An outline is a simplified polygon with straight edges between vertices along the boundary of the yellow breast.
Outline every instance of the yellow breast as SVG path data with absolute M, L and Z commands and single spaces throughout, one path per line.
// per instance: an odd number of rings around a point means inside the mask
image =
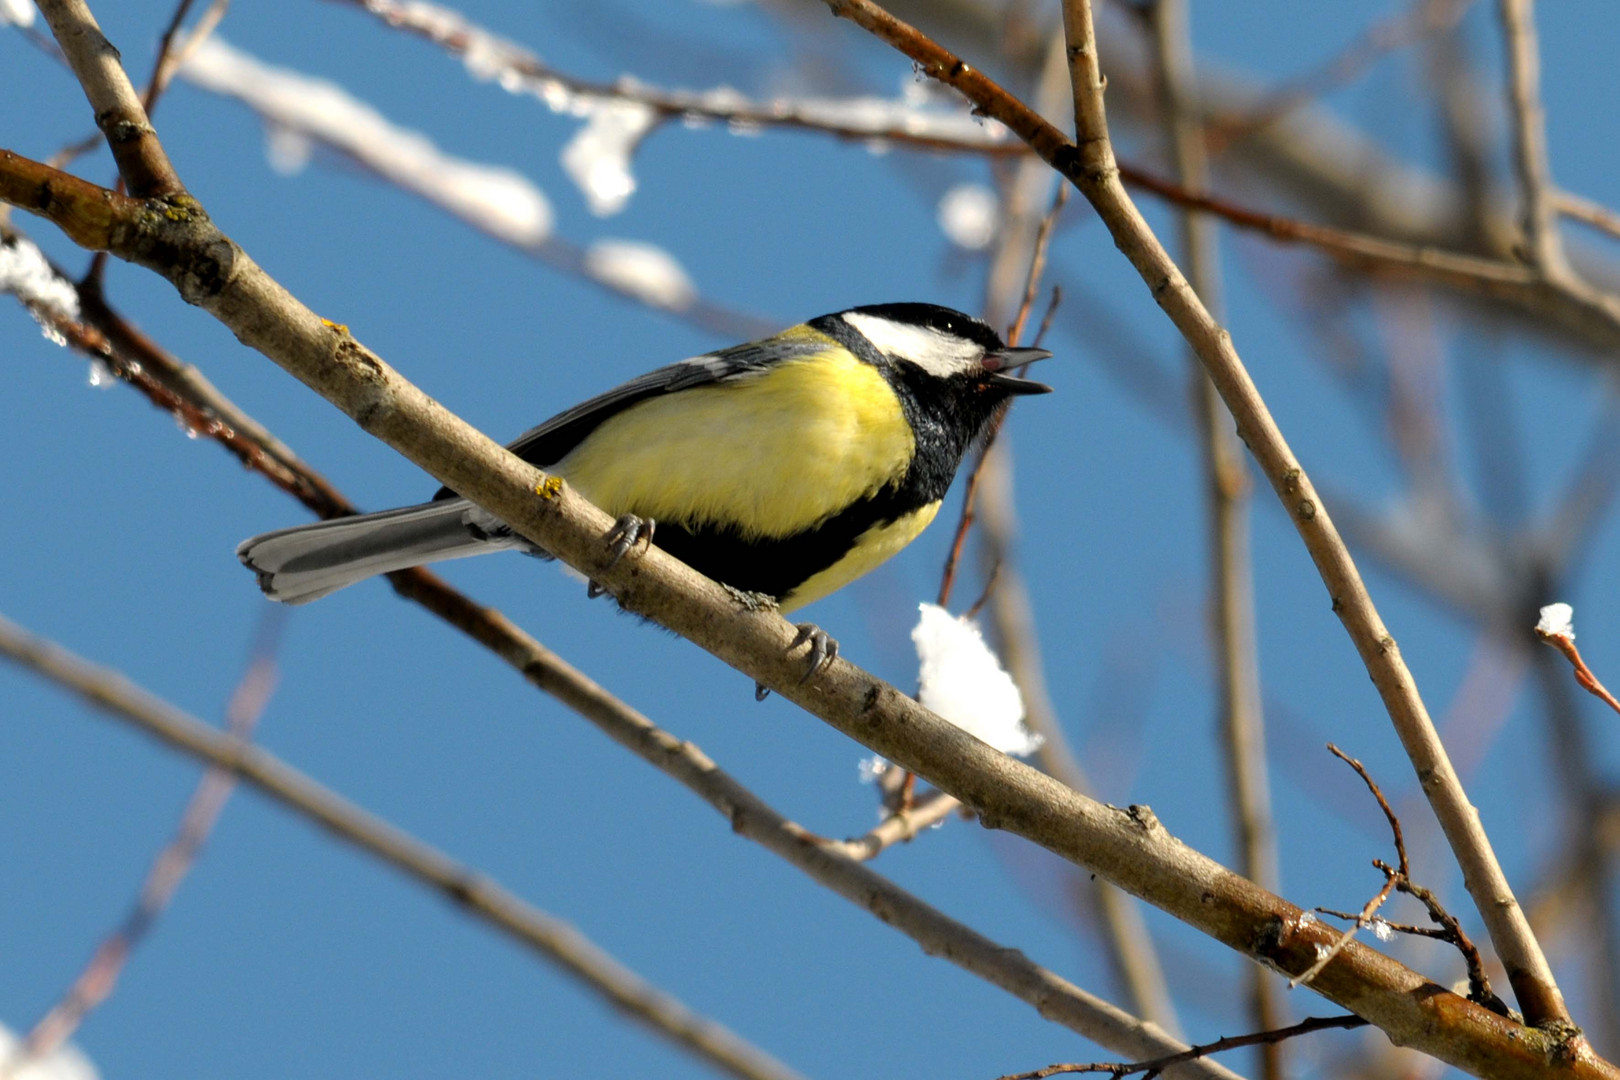
M 894 392 L 877 370 L 828 340 L 828 352 L 791 360 L 744 379 L 669 393 L 640 402 L 606 421 L 555 466 L 555 470 L 610 515 L 629 513 L 682 524 L 732 526 L 748 539 L 789 536 L 808 529 L 902 476 L 914 452 L 914 439 Z M 926 520 L 902 540 L 879 545 L 897 550 L 916 535 Z M 837 583 L 870 569 L 874 562 Z

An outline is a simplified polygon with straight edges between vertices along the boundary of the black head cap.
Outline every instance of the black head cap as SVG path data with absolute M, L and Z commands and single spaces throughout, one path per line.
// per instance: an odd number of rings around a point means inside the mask
M 938 305 L 916 302 L 902 302 L 857 307 L 849 310 L 854 313 L 885 318 L 896 322 L 924 327 L 952 334 L 981 346 L 988 352 L 999 350 L 1004 347 L 1001 339 L 994 329 L 983 321 L 958 311 Z

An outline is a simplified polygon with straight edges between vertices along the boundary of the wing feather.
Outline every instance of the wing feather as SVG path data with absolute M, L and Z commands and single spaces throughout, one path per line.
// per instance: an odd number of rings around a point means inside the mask
M 741 345 L 691 358 L 648 372 L 554 416 L 507 444 L 508 449 L 526 461 L 545 469 L 563 458 L 604 422 L 628 408 L 651 397 L 701 386 L 744 379 L 784 360 L 826 350 L 829 341 L 820 339 L 779 337 Z M 457 493 L 443 487 L 434 495 L 435 500 L 454 497 Z

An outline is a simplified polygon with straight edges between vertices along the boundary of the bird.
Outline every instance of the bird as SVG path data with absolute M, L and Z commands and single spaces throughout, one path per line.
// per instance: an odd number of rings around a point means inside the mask
M 987 322 L 936 304 L 908 302 L 861 306 L 817 317 L 770 336 L 661 367 L 564 411 L 518 437 L 507 449 L 562 479 L 618 520 L 605 538 L 613 564 L 642 542 L 659 548 L 738 593 L 767 597 L 786 615 L 858 579 L 904 548 L 933 521 L 965 455 L 1015 397 L 1052 390 L 1014 371 L 1053 354 L 1044 348 L 1008 346 Z M 263 533 L 239 544 L 236 554 L 271 600 L 304 604 L 372 576 L 442 560 L 506 550 L 550 557 L 495 516 L 444 487 L 427 503 Z M 837 655 L 837 643 L 813 623 L 800 623 L 792 648 L 808 644 L 806 681 Z

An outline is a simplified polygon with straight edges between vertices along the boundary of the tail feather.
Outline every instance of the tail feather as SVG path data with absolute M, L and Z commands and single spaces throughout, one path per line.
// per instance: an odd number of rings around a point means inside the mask
M 258 575 L 259 585 L 269 598 L 289 604 L 305 604 L 366 578 L 428 563 L 515 548 L 529 549 L 529 543 L 511 532 L 508 527 L 464 499 L 449 499 L 377 513 L 343 518 L 262 534 L 243 542 L 237 549 L 238 558 Z

